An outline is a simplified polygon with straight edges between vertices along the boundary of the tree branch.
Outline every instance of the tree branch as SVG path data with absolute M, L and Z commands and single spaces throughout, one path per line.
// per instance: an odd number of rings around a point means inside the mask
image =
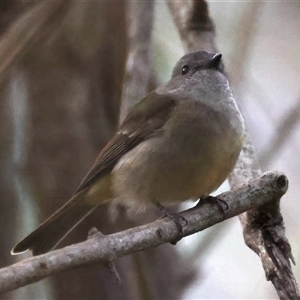
M 167 217 L 148 224 L 126 230 L 105 236 L 93 232 L 87 241 L 24 260 L 20 262 L 0 270 L 0 293 L 4 293 L 43 279 L 49 276 L 67 269 L 98 262 L 112 261 L 117 258 L 139 251 L 158 246 L 164 243 L 171 242 L 177 239 L 179 235 L 177 227 L 173 221 Z M 257 179 L 232 191 L 224 193 L 217 197 L 227 202 L 226 219 L 232 217 L 250 209 L 269 203 L 280 197 L 287 191 L 288 181 L 285 175 L 279 172 L 269 172 Z M 183 229 L 183 235 L 188 236 L 223 221 L 223 214 L 216 205 L 208 201 L 204 201 L 203 203 L 179 214 L 187 220 L 187 225 Z
M 262 206 L 239 216 L 243 229 L 244 238 L 247 245 L 258 254 L 261 259 L 265 272 L 267 280 L 271 280 L 279 295 L 280 299 L 300 299 L 300 293 L 290 265 L 289 259 L 293 260 L 290 244 L 285 236 L 285 230 L 279 204 L 280 196 L 273 202 Z M 215 31 L 210 18 L 206 2 L 202 0 L 193 0 L 195 1 L 167 2 L 172 13 L 184 44 L 188 52 L 194 51 L 198 49 L 203 49 L 209 51 L 216 51 L 215 41 L 214 43 Z M 245 133 L 244 146 L 235 168 L 229 179 L 230 184 L 232 188 L 258 177 L 262 172 L 257 162 L 253 146 L 247 133 Z M 200 26 L 192 26 L 192 24 L 203 24 Z

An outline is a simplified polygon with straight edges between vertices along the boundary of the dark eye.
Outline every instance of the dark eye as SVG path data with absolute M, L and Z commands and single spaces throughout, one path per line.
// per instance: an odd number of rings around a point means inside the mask
M 184 75 L 188 73 L 189 69 L 190 69 L 188 65 L 184 65 L 182 68 L 182 75 Z

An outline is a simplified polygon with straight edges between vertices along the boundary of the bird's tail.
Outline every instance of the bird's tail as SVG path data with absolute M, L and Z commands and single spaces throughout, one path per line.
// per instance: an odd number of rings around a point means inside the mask
M 84 200 L 84 193 L 79 193 L 75 195 L 64 205 L 55 213 L 42 223 L 39 227 L 26 237 L 22 240 L 12 249 L 11 254 L 16 255 L 31 249 L 33 255 L 38 255 L 47 252 L 51 250 L 75 227 L 88 215 L 94 210 L 95 210 L 98 205 L 86 204 Z

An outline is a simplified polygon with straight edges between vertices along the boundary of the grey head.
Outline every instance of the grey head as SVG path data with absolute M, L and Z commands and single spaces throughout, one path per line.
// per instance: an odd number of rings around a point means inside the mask
M 156 90 L 157 94 L 168 94 L 179 100 L 178 101 L 187 99 L 196 101 L 200 101 L 204 103 L 212 102 L 216 103 L 221 101 L 225 98 L 232 98 L 232 93 L 228 83 L 227 77 L 224 70 L 224 65 L 222 61 L 222 54 L 218 53 L 211 53 L 204 51 L 199 51 L 190 53 L 183 56 L 174 67 L 172 77 L 167 83 Z M 213 106 L 215 104 L 209 104 Z
M 217 53 L 211 53 L 204 51 L 199 51 L 191 53 L 184 56 L 180 59 L 176 65 L 173 70 L 172 78 L 184 75 L 187 76 L 191 76 L 195 73 L 202 70 L 215 70 L 224 74 L 225 76 L 224 69 L 224 65 L 221 59 L 223 54 Z
M 200 103 L 214 111 L 231 117 L 233 123 L 243 124 L 242 118 L 236 103 L 225 72 L 224 65 L 222 61 L 222 54 L 218 53 L 211 53 L 204 51 L 197 51 L 183 56 L 174 67 L 172 77 L 167 83 L 156 90 L 156 94 L 162 94 L 170 96 L 177 101 L 175 102 L 184 106 L 192 104 L 194 108 L 194 103 Z M 243 125 L 240 126 L 242 129 Z
M 174 67 L 171 79 L 165 84 L 160 87 L 155 91 L 159 94 L 168 94 L 184 96 L 185 95 L 195 95 L 200 92 L 206 92 L 208 88 L 214 87 L 211 89 L 218 89 L 217 86 L 228 88 L 228 84 L 227 77 L 224 70 L 224 65 L 222 61 L 222 54 L 218 53 L 211 53 L 204 51 L 199 51 L 190 53 L 183 56 Z

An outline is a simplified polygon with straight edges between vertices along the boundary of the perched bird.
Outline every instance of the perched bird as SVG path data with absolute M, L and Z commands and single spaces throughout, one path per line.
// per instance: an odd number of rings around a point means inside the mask
M 81 183 L 72 198 L 13 248 L 11 254 L 17 254 L 30 249 L 34 256 L 51 250 L 80 222 L 101 204 L 110 201 L 120 201 L 136 209 L 148 203 L 161 204 L 175 203 L 207 196 L 222 184 L 234 167 L 242 146 L 244 127 L 243 119 L 234 99 L 225 74 L 221 55 L 201 51 L 184 55 L 176 65 L 170 80 L 150 93 L 132 108 L 114 136 L 102 150 L 94 164 Z

